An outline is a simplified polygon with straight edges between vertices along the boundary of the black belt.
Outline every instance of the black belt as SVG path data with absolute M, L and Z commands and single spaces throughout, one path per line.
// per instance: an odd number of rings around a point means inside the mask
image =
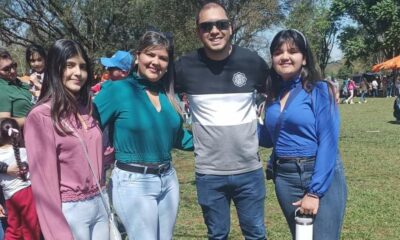
M 302 163 L 315 161 L 316 157 L 314 156 L 310 157 L 276 157 L 276 161 L 278 164 L 287 163 Z
M 171 169 L 171 164 L 169 163 L 164 164 L 157 166 L 136 166 L 116 161 L 116 165 L 119 169 L 131 172 L 138 173 L 147 174 L 151 174 L 160 175 L 166 172 Z

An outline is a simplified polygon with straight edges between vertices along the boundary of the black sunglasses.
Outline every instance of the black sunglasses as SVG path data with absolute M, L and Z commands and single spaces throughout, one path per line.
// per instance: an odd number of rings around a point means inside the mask
M 17 66 L 18 66 L 16 62 L 15 62 L 11 63 L 11 64 L 7 66 L 2 69 L 0 69 L 0 71 L 3 71 L 9 73 L 11 72 L 11 68 L 12 69 L 16 70 Z
M 213 29 L 214 25 L 218 30 L 227 30 L 230 26 L 231 24 L 229 20 L 217 20 L 219 21 L 211 22 L 203 22 L 199 24 L 199 29 L 205 32 L 209 32 Z

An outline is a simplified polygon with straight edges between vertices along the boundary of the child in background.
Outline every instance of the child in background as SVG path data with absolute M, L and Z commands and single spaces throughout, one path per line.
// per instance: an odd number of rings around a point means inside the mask
M 44 76 L 46 53 L 43 47 L 34 44 L 27 47 L 25 57 L 26 57 L 26 61 L 30 69 L 29 74 L 30 72 L 30 80 L 32 96 L 32 103 L 36 103 L 37 100 L 40 93 L 41 88 L 44 77 Z
M 30 181 L 27 178 L 27 171 L 26 152 L 25 148 L 19 148 L 20 137 L 18 124 L 14 119 L 8 118 L 0 119 L 0 182 L 6 202 L 5 206 L 8 214 L 7 220 L 8 226 L 5 232 L 5 240 L 18 239 L 33 240 L 40 239 L 40 227 L 33 199 Z

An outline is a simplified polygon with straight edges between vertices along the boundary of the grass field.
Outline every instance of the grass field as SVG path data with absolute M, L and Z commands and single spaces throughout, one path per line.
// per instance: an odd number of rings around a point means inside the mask
M 400 198 L 399 194 L 400 176 L 400 125 L 395 123 L 392 115 L 394 98 L 381 98 L 373 99 L 369 98 L 367 104 L 340 105 L 341 117 L 342 122 L 341 127 L 340 148 L 345 168 L 348 187 L 348 201 L 342 235 L 342 239 L 349 240 L 395 240 L 400 239 Z M 174 161 L 178 174 L 181 190 L 181 201 L 174 239 L 206 239 L 206 228 L 204 224 L 200 208 L 197 203 L 194 179 L 194 162 L 193 153 L 174 151 Z M 266 214 L 266 222 L 268 233 L 268 239 L 273 240 L 290 239 L 288 228 L 277 202 L 272 183 L 268 181 L 267 185 Z M 232 217 L 230 239 L 242 239 L 235 211 L 232 207 Z M 265 161 L 270 152 L 270 149 L 262 149 L 261 154 L 265 166 Z

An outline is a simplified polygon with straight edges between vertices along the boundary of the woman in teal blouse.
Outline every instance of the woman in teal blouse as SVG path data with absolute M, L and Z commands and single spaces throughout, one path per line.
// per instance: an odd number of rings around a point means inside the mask
M 113 204 L 117 213 L 124 225 L 130 239 L 172 239 L 179 201 L 179 185 L 175 170 L 172 165 L 171 148 L 177 148 L 187 150 L 193 150 L 192 135 L 182 127 L 181 111 L 174 97 L 172 75 L 172 49 L 172 43 L 161 33 L 151 31 L 144 34 L 141 38 L 136 56 L 137 61 L 136 72 L 131 73 L 125 80 L 112 82 L 103 88 L 94 100 L 96 114 L 101 126 L 112 126 L 113 145 L 115 149 L 116 168 L 112 171 L 112 194 Z

